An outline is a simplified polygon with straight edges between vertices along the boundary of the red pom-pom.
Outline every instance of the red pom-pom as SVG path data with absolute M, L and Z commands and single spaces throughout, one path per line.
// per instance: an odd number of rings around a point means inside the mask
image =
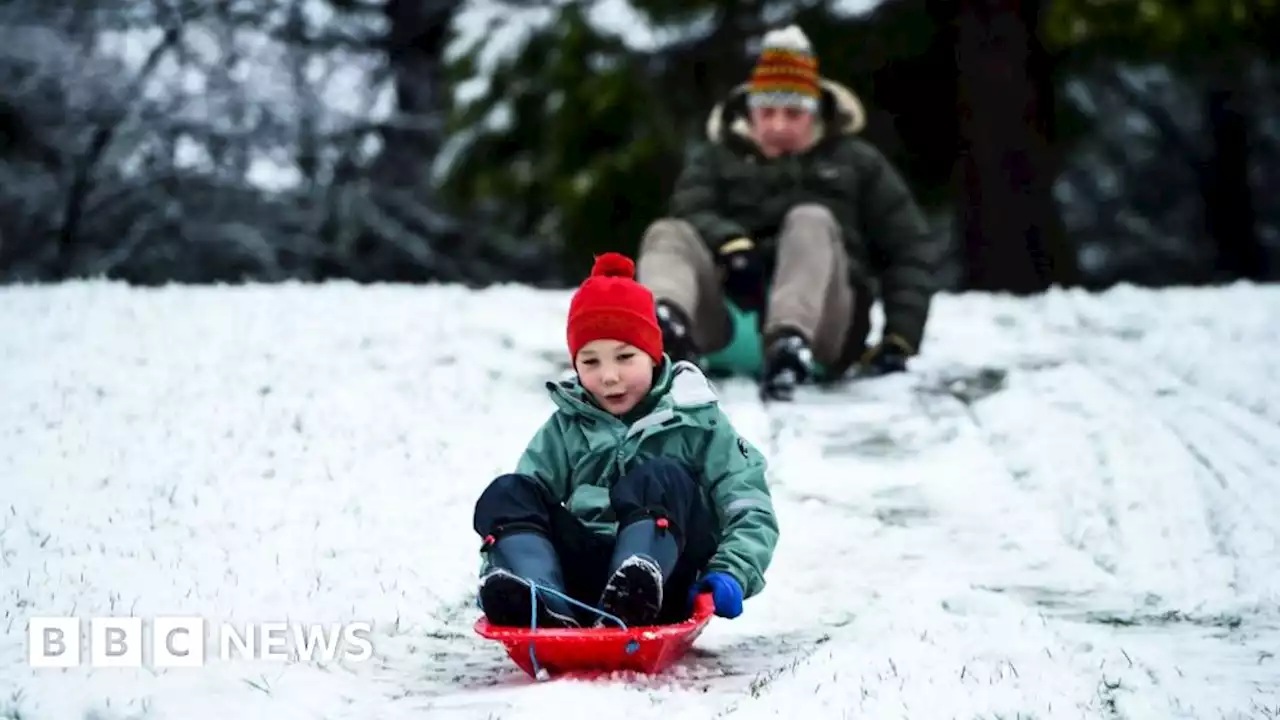
M 591 275 L 598 276 L 634 278 L 635 274 L 635 262 L 627 256 L 614 252 L 607 252 L 596 257 L 592 270 Z

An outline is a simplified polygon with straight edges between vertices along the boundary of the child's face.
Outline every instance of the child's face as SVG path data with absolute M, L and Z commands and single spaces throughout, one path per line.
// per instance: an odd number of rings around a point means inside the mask
M 622 415 L 634 408 L 651 389 L 655 364 L 652 358 L 632 345 L 613 340 L 602 339 L 590 342 L 580 349 L 574 361 L 575 369 L 583 385 L 607 411 L 615 415 Z

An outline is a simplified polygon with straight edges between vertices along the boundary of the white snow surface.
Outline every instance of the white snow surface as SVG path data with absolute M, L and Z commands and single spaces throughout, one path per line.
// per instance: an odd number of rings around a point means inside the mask
M 761 408 L 744 380 L 720 383 L 723 403 L 739 430 L 768 453 L 781 536 L 766 588 L 737 620 L 714 619 L 693 653 L 664 675 L 534 683 L 472 629 L 479 540 L 470 527 L 473 502 L 490 477 L 507 471 L 552 406 L 540 383 L 562 372 L 565 292 L 356 285 L 135 289 L 105 282 L 0 289 L 0 719 L 131 718 L 693 718 L 734 717 L 885 718 L 1276 718 L 1280 706 L 1280 289 L 1241 284 L 1213 289 L 1058 291 L 1032 299 L 950 294 L 937 299 L 924 350 L 909 375 L 805 394 L 795 405 Z M 92 616 L 199 615 L 211 623 L 256 621 L 373 622 L 374 658 L 366 663 L 211 659 L 199 668 L 31 668 L 27 662 L 29 617 Z

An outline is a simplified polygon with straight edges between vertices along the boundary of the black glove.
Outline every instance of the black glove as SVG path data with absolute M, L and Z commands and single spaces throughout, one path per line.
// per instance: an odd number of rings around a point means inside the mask
M 751 239 L 744 237 L 728 241 L 719 248 L 716 259 L 721 271 L 722 283 L 726 296 L 744 310 L 762 310 L 765 303 L 766 270 L 761 254 Z
M 904 340 L 896 335 L 888 335 L 878 344 L 867 351 L 860 360 L 865 372 L 872 375 L 883 375 L 899 372 L 906 372 L 907 360 L 913 353 L 911 346 Z

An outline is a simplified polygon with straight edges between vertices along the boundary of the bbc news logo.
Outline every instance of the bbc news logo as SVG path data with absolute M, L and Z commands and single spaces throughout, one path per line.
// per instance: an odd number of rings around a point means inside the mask
M 145 629 L 142 617 L 102 617 L 89 619 L 89 667 L 141 667 L 144 663 L 144 649 L 149 651 L 148 664 L 157 667 L 201 667 L 214 652 L 223 661 L 237 659 L 286 661 L 363 662 L 372 658 L 371 624 L 363 622 L 324 625 L 281 622 L 251 623 L 239 626 L 232 623 L 216 624 L 216 632 L 207 632 L 207 622 L 201 617 L 155 617 Z M 68 668 L 82 665 L 82 620 L 77 617 L 32 617 L 29 624 L 29 662 L 33 668 Z

